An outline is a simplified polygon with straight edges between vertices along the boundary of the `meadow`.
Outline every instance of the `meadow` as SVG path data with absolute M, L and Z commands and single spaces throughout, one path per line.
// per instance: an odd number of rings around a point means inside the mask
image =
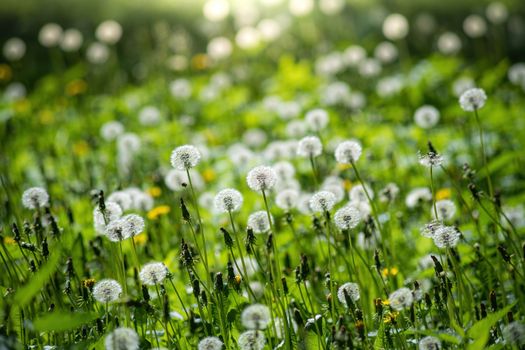
M 111 18 L 74 27 L 55 20 L 2 34 L 0 68 L 0 349 L 95 349 L 118 350 L 158 349 L 241 350 L 286 349 L 420 349 L 525 349 L 525 152 L 525 15 L 519 2 L 478 3 L 450 15 L 405 4 L 403 14 L 391 3 L 378 1 L 369 6 L 342 0 L 236 2 L 208 0 L 194 14 L 178 22 L 158 19 L 146 25 Z

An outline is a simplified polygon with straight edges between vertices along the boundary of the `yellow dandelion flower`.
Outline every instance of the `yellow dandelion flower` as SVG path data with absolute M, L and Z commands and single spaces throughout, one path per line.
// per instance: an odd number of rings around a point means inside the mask
M 147 241 L 147 235 L 145 233 L 141 233 L 141 234 L 134 236 L 133 239 L 136 244 L 142 245 L 146 243 Z
M 6 244 L 11 245 L 16 243 L 14 239 L 11 237 L 8 236 L 4 237 L 4 244 Z
M 53 123 L 54 121 L 54 117 L 53 113 L 49 110 L 44 110 L 40 112 L 39 117 L 41 124 L 48 125 Z
M 78 142 L 76 142 L 73 146 L 73 153 L 77 156 L 83 156 L 87 154 L 89 150 L 89 146 L 87 142 L 83 140 L 82 140 Z
M 193 56 L 191 60 L 191 64 L 194 69 L 199 70 L 203 70 L 207 68 L 210 64 L 210 61 L 208 56 L 204 54 L 198 54 L 194 56 Z
M 387 324 L 391 323 L 395 321 L 399 314 L 399 312 L 395 311 L 393 312 L 389 312 L 384 316 L 383 321 L 386 325 Z
M 148 194 L 149 194 L 153 197 L 159 197 L 161 195 L 162 191 L 160 187 L 155 186 L 148 189 L 147 190 Z
M 216 175 L 213 169 L 209 168 L 207 169 L 205 169 L 203 173 L 202 172 L 203 177 L 206 182 L 210 182 L 214 180 L 216 177 Z
M 349 191 L 353 185 L 351 181 L 347 179 L 345 179 L 343 183 L 344 189 L 347 191 Z
M 444 189 L 439 189 L 436 194 L 436 200 L 440 200 L 447 199 L 451 198 L 451 189 L 449 188 L 442 188 Z
M 9 81 L 11 79 L 12 75 L 12 70 L 10 66 L 6 64 L 0 64 L 0 81 L 5 82 Z
M 170 207 L 166 205 L 160 205 L 162 206 L 158 206 L 149 211 L 147 214 L 148 219 L 153 220 L 157 219 L 159 216 L 164 215 L 170 212 Z
M 69 96 L 75 96 L 84 93 L 87 89 L 87 84 L 84 80 L 78 79 L 77 79 L 70 82 L 66 85 L 66 94 Z
M 235 278 L 235 282 L 236 284 L 240 284 L 242 280 L 241 276 L 240 275 L 236 275 Z
M 85 288 L 89 288 L 93 287 L 96 282 L 96 280 L 92 278 L 88 279 L 82 280 L 82 283 Z
M 351 168 L 351 165 L 349 164 L 342 164 L 338 163 L 337 165 L 337 169 L 341 171 L 343 171 Z

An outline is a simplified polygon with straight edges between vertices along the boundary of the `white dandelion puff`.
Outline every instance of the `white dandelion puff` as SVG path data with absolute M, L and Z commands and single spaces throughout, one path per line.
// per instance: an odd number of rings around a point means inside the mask
M 124 327 L 117 328 L 106 337 L 104 342 L 106 350 L 138 350 L 140 341 L 138 335 L 133 329 Z
M 277 178 L 276 172 L 273 168 L 266 166 L 258 166 L 249 171 L 247 178 L 247 183 L 250 188 L 255 191 L 265 191 L 271 189 L 275 185 Z
M 319 138 L 315 136 L 306 136 L 299 141 L 297 149 L 297 155 L 304 157 L 316 157 L 322 154 L 322 148 L 323 150 L 322 144 Z
M 411 306 L 413 302 L 413 295 L 411 290 L 405 287 L 404 287 L 395 291 L 390 294 L 388 300 L 389 300 L 389 304 L 394 310 L 398 311 L 402 310 Z
M 277 206 L 278 207 L 284 210 L 288 211 L 295 207 L 296 206 L 299 199 L 299 193 L 297 190 L 293 189 L 284 189 L 286 190 L 279 191 L 279 192 L 276 197 L 275 201 Z
M 241 322 L 244 327 L 248 329 L 253 329 L 257 330 L 264 329 L 268 326 L 270 319 L 270 312 L 269 308 L 265 305 L 261 304 L 252 304 L 244 309 L 241 315 Z
M 314 109 L 307 112 L 305 116 L 305 121 L 310 130 L 317 132 L 323 129 L 327 126 L 329 120 L 328 113 L 323 109 L 317 108 L 319 109 Z
M 455 247 L 458 243 L 461 235 L 457 228 L 453 226 L 444 226 L 444 225 L 435 230 L 433 238 L 434 242 L 438 248 L 451 248 Z
M 513 344 L 519 346 L 525 345 L 525 325 L 517 321 L 513 321 L 504 327 L 502 331 L 504 340 L 508 344 Z
M 266 232 L 271 229 L 270 228 L 270 223 L 268 219 L 268 215 L 266 211 L 258 211 L 253 213 L 248 217 L 247 226 L 252 229 L 256 233 L 262 233 Z M 273 218 L 270 217 L 272 220 L 273 222 Z
M 342 142 L 336 147 L 335 154 L 336 161 L 341 164 L 350 164 L 357 161 L 360 157 L 362 153 L 362 148 L 360 144 L 356 141 L 351 140 L 347 140 Z
M 129 232 L 131 237 L 135 236 L 143 232 L 145 228 L 145 224 L 144 220 L 140 215 L 134 214 L 129 214 L 122 217 L 122 219 L 127 223 Z
M 440 118 L 440 113 L 438 109 L 433 106 L 429 105 L 423 105 L 416 110 L 414 114 L 414 120 L 416 124 L 420 127 L 424 129 L 429 129 L 435 126 L 438 122 Z
M 223 343 L 219 338 L 214 336 L 204 338 L 198 342 L 198 350 L 221 350 L 223 347 Z
M 141 282 L 145 285 L 153 286 L 162 283 L 165 278 L 166 278 L 168 271 L 167 267 L 161 262 L 153 262 L 144 265 L 140 271 L 139 276 Z
M 106 225 L 113 221 L 119 219 L 122 215 L 122 209 L 117 203 L 108 201 L 105 204 L 105 209 L 103 214 L 98 206 L 94 209 L 93 214 L 94 226 L 97 232 L 101 234 L 105 232 Z
M 103 303 L 108 303 L 117 300 L 122 292 L 122 288 L 120 284 L 116 281 L 112 279 L 103 279 L 95 284 L 92 291 L 94 299 Z
M 435 203 L 437 213 L 437 217 L 435 217 L 435 213 L 432 209 L 432 214 L 436 220 L 437 219 L 443 221 L 451 220 L 454 216 L 456 212 L 456 207 L 453 201 L 446 199 L 444 200 L 440 200 Z
M 123 218 L 119 218 L 108 223 L 108 224 L 105 228 L 104 233 L 109 240 L 113 242 L 118 242 L 132 237 L 131 227 L 128 221 Z
M 233 212 L 239 210 L 243 202 L 243 198 L 242 194 L 238 191 L 234 189 L 223 189 L 215 196 L 214 201 L 215 208 L 221 212 Z
M 201 155 L 199 151 L 195 146 L 191 145 L 184 145 L 176 148 L 172 152 L 170 160 L 173 167 L 178 170 L 187 170 L 196 166 L 199 162 L 201 158 Z
M 49 196 L 47 192 L 44 188 L 38 187 L 33 187 L 24 191 L 22 197 L 22 202 L 23 206 L 29 209 L 35 209 L 45 207 L 49 202 Z
M 485 104 L 487 98 L 486 94 L 484 90 L 479 88 L 472 88 L 462 93 L 460 97 L 459 102 L 462 109 L 466 111 L 473 111 L 481 109 Z
M 351 306 L 347 304 L 347 297 L 354 303 L 360 299 L 360 291 L 359 287 L 357 283 L 349 282 L 347 282 L 340 286 L 337 293 L 337 296 L 340 302 L 347 307 Z
M 420 340 L 418 346 L 419 346 L 419 350 L 440 350 L 441 348 L 441 343 L 439 339 L 435 337 L 430 336 L 426 336 Z
M 241 333 L 237 341 L 239 346 L 240 350 L 262 350 L 266 344 L 266 340 L 263 332 L 255 330 L 251 330 Z
M 336 197 L 332 192 L 326 191 L 320 191 L 314 194 L 313 194 L 310 200 L 309 204 L 312 211 L 321 213 L 329 211 L 332 209 L 336 202 Z
M 348 205 L 337 210 L 334 216 L 334 221 L 337 227 L 343 230 L 353 229 L 358 225 L 361 220 L 361 216 L 360 212 L 357 208 L 352 205 Z

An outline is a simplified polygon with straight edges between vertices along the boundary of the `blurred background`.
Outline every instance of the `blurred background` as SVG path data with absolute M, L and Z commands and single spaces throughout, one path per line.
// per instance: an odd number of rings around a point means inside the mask
M 405 63 L 437 52 L 449 56 L 460 55 L 468 61 L 484 62 L 490 65 L 505 59 L 511 63 L 525 60 L 525 2 L 521 0 L 496 1 L 462 0 L 188 0 L 89 0 L 3 0 L 0 6 L 0 43 L 3 47 L 0 71 L 0 82 L 3 87 L 13 81 L 21 82 L 28 88 L 45 76 L 73 68 L 72 76 L 83 76 L 88 73 L 114 77 L 120 84 L 143 81 L 154 74 L 193 73 L 218 67 L 235 68 L 239 63 L 274 64 L 284 55 L 315 60 L 317 70 L 337 70 L 337 58 L 331 55 L 335 50 L 344 55 L 343 60 L 351 60 L 359 52 L 344 52 L 351 45 L 359 45 L 371 55 L 383 60 L 395 54 Z M 86 63 L 99 68 L 87 68 Z

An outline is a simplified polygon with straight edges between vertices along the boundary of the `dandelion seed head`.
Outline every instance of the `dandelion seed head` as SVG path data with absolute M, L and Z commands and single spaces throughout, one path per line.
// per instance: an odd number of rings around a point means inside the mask
M 360 144 L 356 141 L 351 140 L 347 140 L 342 142 L 336 147 L 335 154 L 336 161 L 341 164 L 350 164 L 357 161 L 360 157 L 362 153 L 362 148 Z
M 440 113 L 438 109 L 433 106 L 429 105 L 423 105 L 416 110 L 414 114 L 414 120 L 416 124 L 420 127 L 424 129 L 429 129 L 435 126 L 438 122 L 440 118 Z
M 391 293 L 388 298 L 390 305 L 394 310 L 398 311 L 402 310 L 411 306 L 413 302 L 413 295 L 411 290 L 405 287 L 403 287 Z
M 440 200 L 435 203 L 436 207 L 437 215 L 438 215 L 436 219 L 435 215 L 434 210 L 432 210 L 432 214 L 436 220 L 437 219 L 443 221 L 451 220 L 454 216 L 456 212 L 456 207 L 453 201 L 446 199 L 444 200 Z
M 131 237 L 135 236 L 143 232 L 145 228 L 145 224 L 144 220 L 140 215 L 134 214 L 129 214 L 122 217 L 122 219 L 127 223 L 128 227 L 127 228 L 129 231 Z
M 38 187 L 32 187 L 24 191 L 22 197 L 22 202 L 23 206 L 29 209 L 35 209 L 44 207 L 48 204 L 49 200 L 49 196 L 47 192 L 44 188 Z
M 242 194 L 238 191 L 234 189 L 223 189 L 215 196 L 214 201 L 215 208 L 221 212 L 233 212 L 239 210 L 243 202 L 243 198 Z
M 104 342 L 106 350 L 139 350 L 139 346 L 140 342 L 138 334 L 134 330 L 130 328 L 122 327 L 117 328 L 106 337 Z
M 319 191 L 312 195 L 309 203 L 312 211 L 321 213 L 329 211 L 332 209 L 336 202 L 336 197 L 332 192 L 326 191 Z
M 265 329 L 268 325 L 270 320 L 270 312 L 269 308 L 265 305 L 261 304 L 252 304 L 244 309 L 241 315 L 241 322 L 244 327 L 248 329 L 252 329 L 257 330 Z
M 102 125 L 101 130 L 100 128 L 100 133 L 103 139 L 107 141 L 112 141 L 116 139 L 121 135 L 124 133 L 124 127 L 121 122 L 115 121 L 109 121 Z
M 323 109 L 318 108 L 308 111 L 305 116 L 305 121 L 309 129 L 313 131 L 317 132 L 323 129 L 327 126 L 329 120 L 328 113 Z
M 97 40 L 105 43 L 111 45 L 116 44 L 120 39 L 122 35 L 122 29 L 121 25 L 117 22 L 113 20 L 108 20 L 99 24 L 97 28 L 95 33 Z
M 26 45 L 24 41 L 16 37 L 8 39 L 5 43 L 3 47 L 3 53 L 7 60 L 12 61 L 17 61 L 21 59 L 25 55 L 26 51 Z
M 118 219 L 122 216 L 122 209 L 116 202 L 107 201 L 105 204 L 105 212 L 108 225 L 109 223 Z M 105 230 L 106 226 L 106 221 L 103 214 L 98 206 L 94 209 L 93 214 L 94 224 L 95 228 L 98 233 L 103 234 Z
M 194 167 L 198 164 L 201 158 L 201 155 L 199 151 L 195 146 L 191 145 L 184 145 L 178 147 L 174 149 L 171 155 L 171 164 L 175 169 L 184 171 Z
M 351 202 L 364 202 L 368 203 L 368 199 L 366 194 L 367 192 L 369 197 L 370 195 L 370 199 L 374 199 L 374 193 L 370 186 L 366 183 L 364 188 L 363 185 L 359 184 L 352 187 L 349 192 L 349 197 Z M 366 191 L 365 193 L 365 189 L 366 187 Z
M 429 151 L 429 152 L 424 154 L 418 153 L 419 163 L 425 167 L 429 168 L 432 167 L 438 167 L 442 165 L 444 161 L 444 160 L 443 156 L 438 153 L 433 151 Z
M 442 225 L 435 230 L 433 238 L 435 243 L 438 248 L 451 248 L 455 247 L 458 243 L 460 238 L 460 233 L 456 227 L 450 226 L 446 226 Z
M 137 210 L 150 211 L 153 207 L 154 201 L 151 195 L 140 190 L 136 188 L 129 188 L 125 190 L 131 197 L 133 204 L 131 209 Z
M 462 46 L 461 40 L 459 36 L 453 32 L 447 31 L 440 35 L 438 39 L 437 44 L 438 49 L 442 54 L 447 55 L 452 55 L 456 54 L 461 50 Z
M 509 79 L 512 84 L 520 86 L 525 88 L 525 63 L 516 63 L 510 67 L 507 74 Z
M 223 343 L 219 338 L 214 336 L 204 338 L 199 342 L 198 346 L 198 350 L 221 350 L 223 347 Z
M 283 181 L 292 179 L 294 177 L 295 173 L 295 168 L 290 162 L 286 161 L 280 161 L 276 163 L 272 166 L 272 167 L 277 175 L 278 179 Z
M 278 207 L 284 210 L 288 211 L 295 207 L 296 206 L 299 199 L 299 193 L 297 190 L 293 189 L 284 189 L 286 190 L 279 191 L 277 195 L 275 200 Z
M 265 191 L 270 189 L 274 187 L 277 180 L 277 175 L 274 169 L 270 167 L 266 166 L 258 166 L 249 171 L 247 178 L 247 183 L 250 188 L 255 191 Z
M 186 171 L 182 170 L 172 169 L 165 174 L 164 181 L 167 187 L 171 190 L 177 192 L 185 190 L 189 185 L 189 180 Z M 203 179 L 199 173 L 193 170 L 189 170 L 193 185 L 195 189 L 201 189 L 204 185 Z
M 400 14 L 395 13 L 388 15 L 385 19 L 383 23 L 382 30 L 385 37 L 391 40 L 397 40 L 402 39 L 406 37 L 409 31 L 409 25 L 407 20 L 405 16 Z
M 94 42 L 89 45 L 86 51 L 86 58 L 90 63 L 95 64 L 101 64 L 105 63 L 108 59 L 110 54 L 109 49 L 105 44 L 98 42 Z
M 171 95 L 177 99 L 183 100 L 187 99 L 191 96 L 192 92 L 192 87 L 190 81 L 186 79 L 180 78 L 181 79 L 176 79 L 172 81 L 169 85 L 169 88 Z
M 485 104 L 487 98 L 486 94 L 484 90 L 479 88 L 471 88 L 463 93 L 460 97 L 459 102 L 462 109 L 466 111 L 472 111 L 481 109 Z
M 38 39 L 41 45 L 45 47 L 53 47 L 57 46 L 60 42 L 62 38 L 63 34 L 63 30 L 58 24 L 54 23 L 47 23 L 41 28 L 39 32 Z
M 416 188 L 410 191 L 407 195 L 405 199 L 405 203 L 408 208 L 414 208 L 420 205 L 421 203 L 431 201 L 432 199 L 432 194 L 430 190 L 428 188 L 424 187 L 419 187 L 421 188 Z
M 502 332 L 506 343 L 509 344 L 514 344 L 520 346 L 525 345 L 525 325 L 517 321 L 513 321 L 504 327 Z
M 495 24 L 500 24 L 505 22 L 508 18 L 508 9 L 504 3 L 499 1 L 496 1 L 489 4 L 486 9 L 486 15 L 490 22 L 494 23 Z
M 133 201 L 131 197 L 128 192 L 122 191 L 117 191 L 112 193 L 107 197 L 107 201 L 117 203 L 121 208 L 124 211 L 131 209 L 133 204 Z
M 469 37 L 473 38 L 477 38 L 481 37 L 485 35 L 487 31 L 487 24 L 483 17 L 473 14 L 466 17 L 463 23 L 463 30 Z
M 270 228 L 270 223 L 268 219 L 268 215 L 266 211 L 258 211 L 253 213 L 248 217 L 247 226 L 253 229 L 254 233 L 262 233 L 266 232 L 271 229 Z M 272 220 L 273 222 L 273 217 Z
M 146 285 L 153 286 L 162 283 L 165 278 L 166 278 L 168 271 L 167 267 L 161 262 L 152 262 L 144 265 L 140 271 L 139 277 L 142 283 Z
M 123 218 L 120 218 L 109 222 L 105 228 L 104 233 L 109 240 L 113 242 L 118 242 L 132 237 L 132 233 L 130 225 L 128 221 Z
M 304 136 L 307 132 L 308 127 L 307 127 L 306 123 L 302 120 L 292 120 L 287 124 L 286 129 L 286 135 L 292 138 L 298 138 Z
M 60 44 L 61 49 L 67 52 L 71 52 L 76 51 L 80 48 L 83 42 L 83 36 L 81 32 L 76 29 L 72 28 L 64 31 Z
M 379 193 L 379 200 L 384 203 L 391 202 L 393 202 L 397 197 L 400 191 L 398 186 L 394 183 L 388 183 Z
M 95 284 L 92 291 L 94 299 L 103 303 L 113 302 L 113 301 L 117 300 L 122 292 L 122 288 L 120 284 L 116 281 L 112 279 L 103 279 Z
M 297 155 L 304 157 L 316 157 L 322 154 L 323 147 L 321 142 L 319 138 L 315 136 L 306 136 L 299 141 L 297 149 Z
M 140 110 L 139 115 L 139 120 L 142 125 L 146 126 L 150 126 L 155 125 L 159 123 L 161 119 L 161 114 L 158 108 L 154 106 L 145 106 Z
M 240 350 L 262 350 L 266 344 L 266 340 L 263 332 L 254 330 L 250 330 L 240 334 L 238 339 L 238 343 Z
M 337 293 L 337 296 L 340 302 L 347 307 L 349 307 L 345 294 L 349 297 L 351 301 L 355 303 L 357 301 L 360 299 L 360 291 L 359 287 L 357 283 L 349 282 L 347 282 L 340 286 Z
M 419 346 L 419 350 L 440 350 L 441 348 L 441 343 L 439 339 L 435 337 L 430 336 L 426 336 L 420 340 L 418 346 Z
M 443 226 L 441 222 L 436 220 L 434 220 L 424 225 L 420 230 L 421 235 L 428 238 L 433 238 L 435 234 L 436 231 Z
M 475 88 L 475 83 L 473 79 L 469 77 L 460 77 L 454 81 L 452 88 L 454 95 L 459 98 L 464 92 L 472 88 Z
M 361 214 L 357 208 L 352 205 L 346 205 L 335 212 L 334 219 L 336 226 L 342 230 L 346 230 L 355 228 L 361 220 Z
M 346 196 L 346 192 L 343 186 L 339 185 L 339 184 L 332 183 L 330 184 L 325 184 L 320 188 L 323 190 L 331 192 L 335 195 L 336 200 L 336 204 L 342 201 L 345 197 Z
M 140 150 L 141 142 L 140 137 L 133 133 L 124 133 L 118 137 L 117 142 L 117 147 L 120 155 L 125 154 L 133 154 Z
M 244 167 L 255 158 L 254 153 L 248 148 L 241 144 L 235 144 L 230 146 L 227 152 L 230 159 L 236 166 L 240 167 Z

